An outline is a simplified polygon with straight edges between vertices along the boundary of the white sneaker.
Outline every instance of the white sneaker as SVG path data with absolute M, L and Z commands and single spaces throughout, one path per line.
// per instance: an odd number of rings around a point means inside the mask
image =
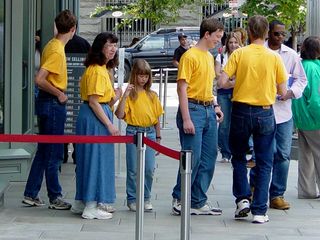
M 237 203 L 237 207 L 235 213 L 235 219 L 239 219 L 247 217 L 249 212 L 250 212 L 250 203 L 248 199 L 244 199 L 242 200 Z
M 220 163 L 229 163 L 231 161 L 227 158 L 222 158 L 220 161 Z
M 99 209 L 105 211 L 109 213 L 114 213 L 116 210 L 113 206 L 106 203 L 99 203 L 98 206 Z
M 153 208 L 152 204 L 150 200 L 148 200 L 144 202 L 144 210 L 147 211 L 152 211 L 153 209 Z
M 200 208 L 196 209 L 195 208 L 191 208 L 191 215 L 220 215 L 222 214 L 222 210 L 220 208 L 216 208 L 211 205 L 211 203 L 207 202 L 206 202 L 204 206 Z
M 73 204 L 72 205 L 71 209 L 70 209 L 72 213 L 77 214 L 82 214 L 85 208 L 85 203 L 84 205 L 83 201 L 79 200 L 75 200 Z
M 177 199 L 174 198 L 172 201 L 172 214 L 175 215 L 180 215 L 181 213 L 181 201 Z
M 110 219 L 112 218 L 112 213 L 109 213 L 96 207 L 93 208 L 89 207 L 85 207 L 84 212 L 83 210 L 82 218 L 89 219 L 97 219 L 101 220 Z
M 267 215 L 253 215 L 253 218 L 252 223 L 262 224 L 270 221 L 269 220 L 269 219 Z
M 128 204 L 127 205 L 130 211 L 136 212 L 136 204 L 137 203 L 133 202 Z

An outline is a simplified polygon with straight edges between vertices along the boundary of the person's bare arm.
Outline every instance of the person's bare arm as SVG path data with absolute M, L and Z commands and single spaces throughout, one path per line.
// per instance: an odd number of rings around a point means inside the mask
M 220 77 L 221 73 L 222 67 L 220 63 L 221 62 L 215 61 L 215 71 L 216 79 L 218 79 Z
M 182 79 L 178 81 L 177 91 L 179 99 L 179 104 L 180 110 L 182 115 L 184 132 L 187 134 L 195 134 L 195 130 L 194 125 L 191 119 L 188 106 L 187 89 L 188 85 L 185 80 Z
M 277 94 L 281 96 L 285 96 L 287 93 L 287 83 L 286 81 L 282 83 L 277 85 Z
M 113 98 L 112 99 L 109 103 L 109 106 L 112 107 L 113 107 L 116 102 L 121 98 L 122 94 L 122 90 L 121 88 L 117 88 L 113 90 L 115 91 L 115 97 Z
M 112 136 L 115 136 L 120 135 L 120 131 L 114 126 L 106 114 L 105 114 L 103 109 L 101 105 L 98 101 L 99 96 L 97 95 L 90 95 L 88 101 L 89 99 L 89 105 L 97 117 L 107 128 Z
M 172 63 L 177 69 L 179 65 L 179 62 L 176 60 L 173 60 Z
M 116 115 L 118 119 L 123 119 L 125 116 L 125 103 L 132 89 L 134 89 L 134 85 L 132 84 L 128 84 L 128 85 L 124 93 L 122 98 L 121 99 L 115 112 L 115 116 Z
M 53 95 L 57 97 L 60 103 L 65 103 L 67 100 L 68 99 L 66 95 L 60 90 L 52 85 L 47 79 L 49 72 L 46 70 L 42 68 L 40 68 L 35 78 L 35 83 L 39 88 L 40 89 Z
M 234 87 L 235 83 L 235 81 L 233 77 L 232 81 L 227 74 L 223 71 L 218 79 L 218 87 L 221 88 L 227 89 L 232 88 Z

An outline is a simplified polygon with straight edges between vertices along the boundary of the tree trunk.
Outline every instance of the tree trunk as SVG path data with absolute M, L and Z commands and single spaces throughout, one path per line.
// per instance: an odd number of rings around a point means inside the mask
M 293 31 L 291 32 L 292 40 L 292 47 L 296 52 L 297 50 L 297 36 L 295 31 Z

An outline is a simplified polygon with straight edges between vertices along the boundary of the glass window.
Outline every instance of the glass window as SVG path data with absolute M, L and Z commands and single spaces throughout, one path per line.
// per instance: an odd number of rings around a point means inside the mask
M 163 35 L 161 36 L 152 36 L 146 39 L 141 43 L 142 45 L 140 49 L 142 50 L 157 49 L 164 49 L 164 37 Z
M 4 49 L 4 0 L 0 0 L 0 133 L 3 133 L 4 131 L 4 86 L 4 53 L 3 55 Z
M 169 39 L 169 42 L 170 48 L 177 49 L 175 48 L 179 47 L 180 44 L 178 39 L 178 35 L 171 35 Z

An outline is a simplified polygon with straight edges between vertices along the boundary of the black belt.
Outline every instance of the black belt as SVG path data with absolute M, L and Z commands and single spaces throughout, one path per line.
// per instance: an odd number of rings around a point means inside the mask
M 188 98 L 188 102 L 189 102 L 205 106 L 211 106 L 215 103 L 214 102 L 213 100 L 209 101 L 203 101 L 191 98 Z
M 259 108 L 268 109 L 272 108 L 272 105 L 265 105 L 261 106 L 257 105 L 252 105 L 245 103 L 234 101 L 233 100 L 233 105 L 238 106 L 242 106 L 255 108 Z

